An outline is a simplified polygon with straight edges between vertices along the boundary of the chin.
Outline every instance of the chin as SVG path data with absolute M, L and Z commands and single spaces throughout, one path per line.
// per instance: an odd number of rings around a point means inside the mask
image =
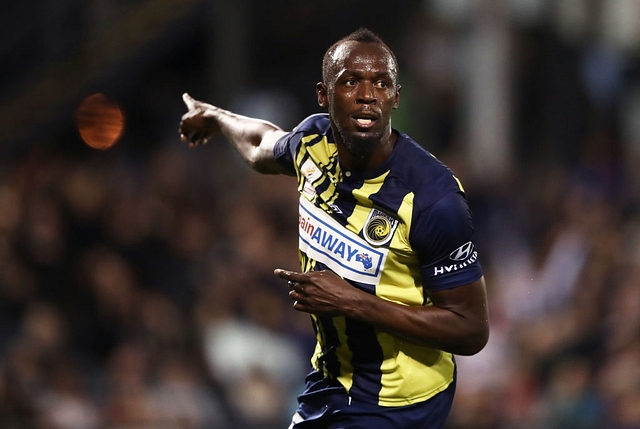
M 383 136 L 383 132 L 378 130 L 368 130 L 366 131 L 356 131 L 350 134 L 350 140 L 357 144 L 373 146 L 377 145 L 381 140 Z
M 364 159 L 368 159 L 379 144 L 381 138 L 379 134 L 363 133 L 359 133 L 357 134 L 352 134 L 346 138 L 343 137 L 344 144 L 352 155 L 357 158 Z

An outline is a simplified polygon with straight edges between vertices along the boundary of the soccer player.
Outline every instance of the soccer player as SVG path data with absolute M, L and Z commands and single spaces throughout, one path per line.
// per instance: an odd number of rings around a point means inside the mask
M 474 245 L 473 221 L 461 183 L 444 164 L 402 132 L 391 127 L 391 116 L 399 101 L 398 64 L 394 53 L 377 35 L 363 28 L 337 41 L 323 56 L 322 81 L 316 85 L 318 104 L 329 112 L 309 116 L 288 132 L 267 121 L 239 115 L 183 95 L 188 111 L 183 115 L 179 129 L 182 140 L 193 146 L 204 144 L 216 133 L 221 133 L 255 171 L 268 174 L 285 174 L 297 178 L 299 193 L 299 238 L 300 272 L 275 268 L 275 275 L 288 281 L 289 295 L 296 310 L 309 313 L 318 339 L 311 370 L 289 429 L 318 428 L 435 429 L 443 427 L 452 404 L 456 381 L 455 355 L 472 355 L 484 348 L 490 334 L 484 277 Z

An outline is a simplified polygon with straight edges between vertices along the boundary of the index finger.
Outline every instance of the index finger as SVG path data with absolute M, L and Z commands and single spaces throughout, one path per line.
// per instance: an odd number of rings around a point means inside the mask
M 185 92 L 182 96 L 183 101 L 187 107 L 189 109 L 193 109 L 195 105 L 195 101 L 189 94 Z
M 274 272 L 275 275 L 282 279 L 297 282 L 302 282 L 307 280 L 307 275 L 304 273 L 281 269 L 275 269 Z

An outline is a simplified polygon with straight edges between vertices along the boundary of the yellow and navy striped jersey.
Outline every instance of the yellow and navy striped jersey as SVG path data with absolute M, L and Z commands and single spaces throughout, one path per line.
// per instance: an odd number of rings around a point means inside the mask
M 475 282 L 483 275 L 475 247 L 472 217 L 460 182 L 445 165 L 405 134 L 397 131 L 398 137 L 392 153 L 386 162 L 378 168 L 364 172 L 346 171 L 340 166 L 328 115 L 318 114 L 307 118 L 277 142 L 274 153 L 277 160 L 296 175 L 300 194 L 299 213 L 299 254 L 302 271 L 330 269 L 356 287 L 381 298 L 405 305 L 431 305 L 426 291 L 451 288 Z M 421 402 L 446 389 L 454 379 L 455 363 L 452 354 L 411 343 L 359 321 L 342 317 L 312 317 L 318 343 L 311 363 L 315 369 L 341 382 L 351 397 L 385 406 L 399 406 Z

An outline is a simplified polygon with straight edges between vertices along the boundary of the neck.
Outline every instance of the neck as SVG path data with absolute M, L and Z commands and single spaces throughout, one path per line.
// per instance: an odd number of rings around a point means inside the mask
M 364 171 L 375 168 L 383 164 L 390 156 L 397 140 L 397 134 L 390 129 L 388 133 L 376 144 L 372 151 L 368 154 L 358 155 L 360 154 L 354 154 L 342 140 L 341 138 L 337 137 L 338 153 L 340 163 L 345 169 L 359 171 Z

